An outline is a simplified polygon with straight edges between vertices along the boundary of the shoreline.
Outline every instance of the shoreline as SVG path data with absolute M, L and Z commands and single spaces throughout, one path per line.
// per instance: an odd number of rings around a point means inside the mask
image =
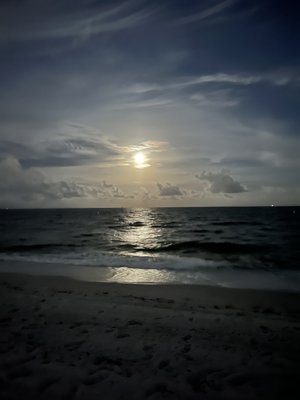
M 249 400 L 262 399 L 280 399 L 284 398 L 297 399 L 300 394 L 298 382 L 300 375 L 299 363 L 300 299 L 299 293 L 192 285 L 154 285 L 89 282 L 63 277 L 8 273 L 0 273 L 0 383 L 0 398 L 19 399 L 25 391 L 29 399 L 99 399 L 119 399 L 154 400 L 163 399 L 195 400 L 200 398 L 224 400 L 245 398 Z
M 264 312 L 268 313 L 270 308 L 277 308 L 273 315 L 282 313 L 300 315 L 300 293 L 296 292 L 281 290 L 283 291 L 255 288 L 235 288 L 201 284 L 197 284 L 189 285 L 180 283 L 166 284 L 164 283 L 152 284 L 140 282 L 136 283 L 126 282 L 114 282 L 104 281 L 82 280 L 77 277 L 63 276 L 55 275 L 8 272 L 0 272 L 0 283 L 6 280 L 18 282 L 20 286 L 29 287 L 34 286 L 42 288 L 46 290 L 53 286 L 62 292 L 70 290 L 75 291 L 84 291 L 89 294 L 99 291 L 112 291 L 118 295 L 122 295 L 133 294 L 131 296 L 167 299 L 175 299 L 184 303 L 188 300 L 198 304 L 204 304 L 209 307 L 213 307 L 216 305 L 221 307 L 232 306 L 243 309 L 260 308 L 264 307 Z
M 40 260 L 36 261 L 30 261 L 0 260 L 0 273 L 11 273 L 50 276 L 60 276 L 90 282 L 102 282 L 126 284 L 171 285 L 180 285 L 195 286 L 202 285 L 216 287 L 234 288 L 241 289 L 266 290 L 279 292 L 286 291 L 294 293 L 300 293 L 300 271 L 292 270 L 264 270 L 213 268 L 199 268 L 199 270 L 174 270 L 146 268 L 118 267 L 105 267 L 85 265 L 42 262 Z

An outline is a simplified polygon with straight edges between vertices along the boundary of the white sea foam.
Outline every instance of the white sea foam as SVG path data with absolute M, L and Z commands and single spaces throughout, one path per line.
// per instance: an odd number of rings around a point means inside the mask
M 147 255 L 143 254 L 139 255 L 129 254 L 124 255 L 102 254 L 93 255 L 90 253 L 66 253 L 64 254 L 56 255 L 46 254 L 1 254 L 0 260 L 23 261 L 29 261 L 43 263 L 57 263 L 61 264 L 98 267 L 110 267 L 119 268 L 123 267 L 130 268 L 168 270 L 196 271 L 202 268 L 211 268 L 230 267 L 230 263 L 226 261 L 219 261 L 209 260 L 193 257 L 186 257 L 170 255 Z

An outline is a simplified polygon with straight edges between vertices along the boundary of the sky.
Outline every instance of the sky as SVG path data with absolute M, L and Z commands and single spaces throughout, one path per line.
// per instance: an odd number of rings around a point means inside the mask
M 101 0 L 0 0 L 0 208 L 55 207 L 124 207 L 243 206 L 300 205 L 300 128 L 300 81 L 299 22 L 300 6 L 295 0 Z

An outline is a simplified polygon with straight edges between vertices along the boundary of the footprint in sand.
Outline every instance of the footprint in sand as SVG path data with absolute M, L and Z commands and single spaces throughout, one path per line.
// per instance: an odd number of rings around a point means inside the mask
M 191 349 L 191 345 L 190 344 L 186 344 L 182 350 L 182 353 L 188 353 Z
M 38 390 L 41 394 L 42 393 L 48 389 L 49 387 L 58 382 L 59 382 L 60 378 L 58 377 L 53 376 L 49 376 L 41 380 L 38 384 Z
M 137 320 L 129 320 L 127 323 L 127 325 L 132 325 L 130 326 L 135 325 L 142 325 L 143 323 L 141 321 Z
M 11 380 L 26 377 L 31 376 L 33 373 L 31 369 L 25 366 L 17 366 L 9 371 L 7 374 L 7 378 Z
M 146 392 L 146 397 L 150 397 L 154 396 L 156 398 L 167 398 L 165 397 L 172 398 L 170 396 L 174 394 L 168 387 L 166 383 L 162 382 L 158 382 L 149 388 Z M 159 394 L 158 395 L 158 396 L 155 395 Z
M 164 369 L 169 366 L 170 362 L 170 360 L 166 359 L 168 360 L 164 360 L 160 361 L 159 365 L 158 363 L 158 368 L 160 369 Z
M 115 336 L 117 339 L 121 339 L 131 336 L 129 334 L 125 333 L 119 333 Z

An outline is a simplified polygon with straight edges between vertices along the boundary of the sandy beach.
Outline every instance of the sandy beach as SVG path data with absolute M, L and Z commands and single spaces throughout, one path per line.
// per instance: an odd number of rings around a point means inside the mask
M 300 395 L 299 385 L 300 371 L 299 365 L 300 293 L 234 289 L 192 285 L 144 285 L 84 282 L 67 278 L 1 273 L 0 278 L 1 297 L 0 314 L 0 395 L 2 399 L 76 399 L 298 399 Z

